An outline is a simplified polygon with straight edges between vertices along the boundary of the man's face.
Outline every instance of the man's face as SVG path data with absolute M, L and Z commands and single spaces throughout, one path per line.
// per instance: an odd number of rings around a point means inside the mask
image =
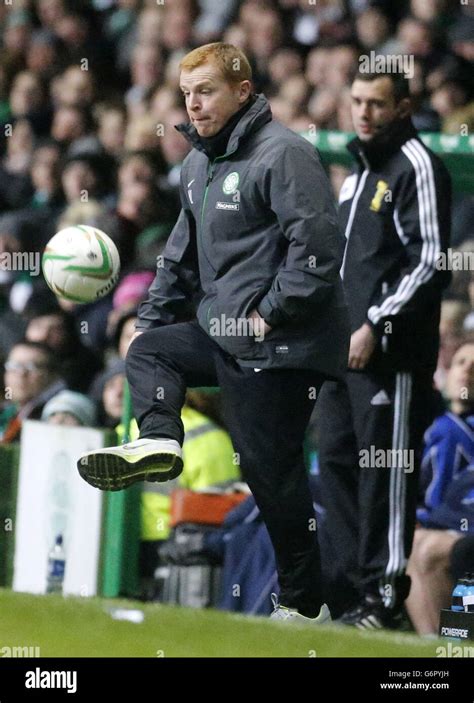
M 110 417 L 116 420 L 120 420 L 122 416 L 123 406 L 123 398 L 124 374 L 117 374 L 107 381 L 104 387 L 102 398 L 103 405 L 106 412 Z
M 474 343 L 468 343 L 462 345 L 453 356 L 446 380 L 446 393 L 450 400 L 454 401 L 459 400 L 465 400 L 468 405 L 472 405 L 474 401 Z
M 190 71 L 182 70 L 180 78 L 180 87 L 185 97 L 186 108 L 191 122 L 201 137 L 211 137 L 218 133 L 247 100 L 250 94 L 250 81 L 244 81 L 234 84 L 228 83 L 221 74 L 218 68 L 211 63 L 207 63 Z
M 25 335 L 28 341 L 41 342 L 46 344 L 56 351 L 60 351 L 65 342 L 66 336 L 63 319 L 60 315 L 51 314 L 49 315 L 43 315 L 33 318 L 28 324 Z
M 81 422 L 76 418 L 76 416 L 68 412 L 63 411 L 52 414 L 47 421 L 49 424 L 67 426 L 81 426 Z
M 351 91 L 351 106 L 353 125 L 358 137 L 361 141 L 368 142 L 382 129 L 402 116 L 400 106 L 396 103 L 393 93 L 393 84 L 389 77 L 382 77 L 371 81 L 354 80 Z
M 5 388 L 11 391 L 12 400 L 20 405 L 24 405 L 35 397 L 51 384 L 53 379 L 50 371 L 48 367 L 48 360 L 44 353 L 40 350 L 31 348 L 21 345 L 17 345 L 11 351 L 6 362 L 5 379 Z

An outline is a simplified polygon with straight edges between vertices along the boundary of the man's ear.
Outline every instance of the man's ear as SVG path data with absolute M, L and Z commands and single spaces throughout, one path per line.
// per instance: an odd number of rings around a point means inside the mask
M 412 109 L 411 100 L 408 98 L 403 98 L 399 103 L 397 107 L 397 111 L 400 118 L 403 118 L 408 117 L 411 113 L 411 107 Z
M 251 91 L 251 84 L 249 80 L 245 80 L 240 83 L 239 90 L 239 100 L 240 104 L 242 104 L 246 102 L 250 95 Z

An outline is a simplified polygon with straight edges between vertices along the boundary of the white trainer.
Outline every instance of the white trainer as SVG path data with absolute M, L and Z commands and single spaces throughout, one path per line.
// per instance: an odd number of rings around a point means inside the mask
M 316 625 L 320 625 L 329 624 L 332 620 L 329 608 L 325 603 L 321 606 L 319 614 L 314 618 L 306 617 L 299 613 L 297 609 L 288 608 L 279 604 L 276 594 L 271 594 L 272 601 L 274 609 L 269 618 L 273 620 L 288 621 L 296 623 Z
M 105 448 L 86 453 L 78 460 L 77 465 L 81 477 L 91 485 L 102 490 L 114 491 L 123 489 L 138 481 L 164 482 L 175 478 L 182 472 L 183 464 L 181 447 L 177 441 L 170 439 L 145 439 L 136 440 L 119 446 Z

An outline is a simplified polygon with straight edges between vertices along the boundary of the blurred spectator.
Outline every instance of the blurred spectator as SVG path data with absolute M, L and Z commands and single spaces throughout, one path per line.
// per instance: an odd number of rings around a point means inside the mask
M 317 47 L 308 54 L 306 66 L 306 78 L 310 85 L 317 87 L 327 85 L 327 76 L 330 64 L 331 53 L 330 49 L 322 47 Z
M 307 0 L 299 0 L 299 5 L 300 10 L 297 16 L 293 32 L 293 36 L 295 40 L 304 45 L 312 45 L 318 42 L 318 40 L 329 39 L 342 41 L 349 36 L 350 30 L 350 26 L 347 21 L 345 4 L 343 0 L 321 0 L 317 3 L 313 5 L 308 4 Z
M 148 290 L 154 278 L 154 274 L 150 271 L 144 271 L 130 273 L 124 277 L 116 289 L 113 295 L 113 309 L 109 315 L 107 325 L 107 333 L 109 338 L 113 338 L 120 357 L 125 359 L 125 353 L 128 347 L 126 345 L 126 336 L 132 329 L 129 323 L 130 315 L 135 319 L 137 306 L 147 297 Z M 123 340 L 121 337 L 124 328 L 126 328 Z
M 92 70 L 83 70 L 78 66 L 72 65 L 65 70 L 61 75 L 56 78 L 53 85 L 52 95 L 57 106 L 88 108 L 92 106 L 95 96 L 95 79 Z
M 468 94 L 466 88 L 458 81 L 451 80 L 444 83 L 433 92 L 431 98 L 431 105 L 441 118 L 443 132 L 460 135 L 461 133 L 461 126 L 464 125 L 467 129 L 467 133 L 471 133 L 474 126 L 474 102 L 468 103 Z
M 449 404 L 449 411 L 437 419 L 427 431 L 424 440 L 424 450 L 421 470 L 420 483 L 423 500 L 417 512 L 418 521 L 425 526 L 429 526 L 434 511 L 443 503 L 447 489 L 450 483 L 458 478 L 461 472 L 474 462 L 474 342 L 461 343 L 453 357 L 447 374 L 444 392 Z
M 54 33 L 46 29 L 38 29 L 33 32 L 25 57 L 26 65 L 31 72 L 45 81 L 50 80 L 57 72 L 59 67 L 60 61 L 58 49 L 58 40 Z
M 220 40 L 221 33 L 223 32 L 236 9 L 238 4 L 238 0 L 200 0 L 199 4 L 201 12 L 194 26 L 195 39 L 198 44 L 203 44 Z
M 278 50 L 273 54 L 268 63 L 268 71 L 270 79 L 274 85 L 280 85 L 291 76 L 302 76 L 303 62 L 301 55 L 297 50 L 286 47 Z
M 347 44 L 332 49 L 330 53 L 330 59 L 326 71 L 326 81 L 329 86 L 334 89 L 341 89 L 345 86 L 350 85 L 358 69 L 358 57 L 359 53 L 358 49 L 354 46 Z
M 37 0 L 36 5 L 36 10 L 40 21 L 43 26 L 53 31 L 59 20 L 66 16 L 66 0 Z
M 438 365 L 434 377 L 436 385 L 438 389 L 443 389 L 445 386 L 447 370 L 449 369 L 454 354 L 464 337 L 464 321 L 470 309 L 467 301 L 453 300 L 444 300 L 441 305 L 440 332 L 440 347 L 438 359 Z
M 62 201 L 62 195 L 60 175 L 60 170 L 61 150 L 58 144 L 52 140 L 48 140 L 38 144 L 33 154 L 30 170 L 30 176 L 34 191 L 31 205 L 36 207 L 51 206 Z
M 116 359 L 110 363 L 104 371 L 95 380 L 90 392 L 90 397 L 99 402 L 99 418 L 100 426 L 111 428 L 115 428 L 122 418 L 123 409 L 125 374 L 125 363 L 123 359 Z
M 471 271 L 468 291 L 469 293 L 469 299 L 471 311 L 467 316 L 464 321 L 464 328 L 467 334 L 474 335 L 474 272 Z
M 466 304 L 470 303 L 470 295 L 469 288 L 474 276 L 474 237 L 463 241 L 459 245 L 452 249 L 452 257 L 462 257 L 458 266 L 453 267 L 451 283 L 449 290 L 449 299 Z M 466 216 L 464 235 L 469 231 L 469 226 L 467 217 Z M 473 208 L 474 204 L 472 201 L 470 212 L 473 213 Z M 464 312 L 467 316 L 468 309 Z M 462 319 L 460 324 L 465 324 Z M 472 303 L 470 309 L 473 310 Z
M 453 584 L 448 572 L 448 558 L 454 544 L 468 531 L 473 533 L 472 516 L 468 506 L 473 504 L 474 492 L 474 342 L 462 344 L 454 355 L 446 380 L 446 395 L 450 403 L 450 410 L 436 420 L 426 433 L 420 481 L 423 501 L 417 512 L 417 517 L 421 525 L 415 532 L 413 551 L 410 557 L 408 569 L 412 582 L 407 609 L 418 633 L 424 635 L 435 635 L 438 631 L 439 612 L 442 607 L 448 607 Z M 471 570 L 472 564 L 465 563 L 465 570 Z
M 356 32 L 358 41 L 362 48 L 367 52 L 373 50 L 379 53 L 384 53 L 384 43 L 388 40 L 390 33 L 390 25 L 387 17 L 380 8 L 374 7 L 369 7 L 359 14 L 355 21 Z
M 160 142 L 160 136 L 157 129 L 156 121 L 151 114 L 145 113 L 145 114 L 131 118 L 128 124 L 125 136 L 125 148 L 127 151 L 142 150 L 148 150 L 152 151 L 159 148 Z
M 0 443 L 8 443 L 18 440 L 21 430 L 22 421 L 28 418 L 33 419 L 38 419 L 46 402 L 58 392 L 65 388 L 65 383 L 59 376 L 55 357 L 52 351 L 45 345 L 38 342 L 24 341 L 14 345 L 9 354 L 5 363 L 5 373 L 4 378 L 6 403 L 0 413 Z
M 97 413 L 95 405 L 88 397 L 82 394 L 66 390 L 60 392 L 45 404 L 41 416 L 41 420 L 50 424 L 58 425 L 94 427 L 97 422 Z
M 115 157 L 120 157 L 123 152 L 127 125 L 126 111 L 122 107 L 114 106 L 103 106 L 98 112 L 97 120 L 98 124 L 98 135 L 100 143 L 104 150 L 109 154 Z
M 160 143 L 161 153 L 164 159 L 166 165 L 167 173 L 165 178 L 160 179 L 160 184 L 166 189 L 174 190 L 175 197 L 178 198 L 178 190 L 180 178 L 181 165 L 190 149 L 189 142 L 175 128 L 176 125 L 186 122 L 187 118 L 185 110 L 181 107 L 176 106 L 175 108 L 170 108 L 167 112 L 162 123 L 163 128 Z
M 125 96 L 125 101 L 129 110 L 132 110 L 145 99 L 151 90 L 156 87 L 162 76 L 162 58 L 160 50 L 157 46 L 145 45 L 137 45 L 133 52 L 131 68 L 131 76 L 132 86 Z
M 87 201 L 89 198 L 99 200 L 107 195 L 112 185 L 113 170 L 111 165 L 111 161 L 104 155 L 93 153 L 80 153 L 75 156 L 68 158 L 63 167 L 61 178 L 62 186 L 67 203 L 71 203 L 77 200 Z
M 182 0 L 182 2 L 171 2 L 167 0 L 164 7 L 161 43 L 166 52 L 172 52 L 176 50 L 186 50 L 190 49 L 193 42 L 193 23 L 198 14 L 198 7 L 197 0 Z
M 6 18 L 5 26 L 3 32 L 3 45 L 2 49 L 4 53 L 6 62 L 10 65 L 10 70 L 19 70 L 24 64 L 24 55 L 28 46 L 32 29 L 32 19 L 29 13 L 26 9 L 12 7 Z
M 136 308 L 140 302 L 147 297 L 148 290 L 154 278 L 154 273 L 148 271 L 132 273 L 124 277 L 116 289 L 113 295 L 113 302 L 114 310 L 118 310 L 122 311 Z
M 7 151 L 2 163 L 4 168 L 9 174 L 18 175 L 26 175 L 29 168 L 33 153 L 34 145 L 34 134 L 30 123 L 28 119 L 19 119 L 14 124 L 11 136 L 7 141 Z
M 74 144 L 77 152 L 78 147 L 84 151 L 88 150 L 91 151 L 97 146 L 98 140 L 93 133 L 94 126 L 91 114 L 87 110 L 72 106 L 59 106 L 54 113 L 51 129 L 51 136 L 64 147 L 70 147 Z
M 129 309 L 120 310 L 116 320 L 115 321 L 115 327 L 112 329 L 114 341 L 114 345 L 118 352 L 120 358 L 125 359 L 131 340 L 135 332 L 135 324 L 137 320 L 137 308 L 131 310 Z
M 22 71 L 16 75 L 11 87 L 9 99 L 11 114 L 13 118 L 29 117 L 33 118 L 45 108 L 45 91 L 41 80 L 37 74 L 31 71 Z
M 338 91 L 329 87 L 315 91 L 309 102 L 308 111 L 312 121 L 318 129 L 335 129 L 336 125 L 336 120 L 338 105 Z
M 101 361 L 99 356 L 84 345 L 76 329 L 74 318 L 59 307 L 52 295 L 36 293 L 27 304 L 24 313 L 27 322 L 25 337 L 28 341 L 45 344 L 55 353 L 58 361 L 58 370 L 61 376 L 72 390 L 86 392 L 94 377 L 101 368 Z M 83 332 L 87 335 L 86 328 Z
M 34 145 L 34 135 L 28 119 L 21 119 L 16 122 L 11 130 L 11 135 L 6 137 L 6 152 L 0 163 L 0 211 L 21 208 L 27 204 L 32 194 L 32 190 L 28 172 L 33 155 Z
M 114 238 L 113 222 L 106 206 L 92 198 L 86 201 L 74 200 L 62 211 L 60 216 L 57 220 L 56 228 L 58 231 L 67 227 L 74 226 L 82 224 L 99 227 L 101 229 L 106 230 L 113 240 Z

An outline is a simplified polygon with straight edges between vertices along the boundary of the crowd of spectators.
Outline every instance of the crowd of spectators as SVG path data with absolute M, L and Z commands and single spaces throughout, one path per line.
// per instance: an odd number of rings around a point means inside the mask
M 410 84 L 414 107 L 414 123 L 419 130 L 458 135 L 473 133 L 474 105 L 471 79 L 474 56 L 474 6 L 449 0 L 135 0 L 14 0 L 0 3 L 0 360 L 5 364 L 4 398 L 0 398 L 0 442 L 17 441 L 25 417 L 41 418 L 43 408 L 58 392 L 65 393 L 42 417 L 46 420 L 72 406 L 83 418 L 93 418 L 103 426 L 114 427 L 120 422 L 123 404 L 123 362 L 138 308 L 152 279 L 156 263 L 179 212 L 179 172 L 190 146 L 173 126 L 187 120 L 179 85 L 179 60 L 193 47 L 215 40 L 233 43 L 245 50 L 253 67 L 255 90 L 268 96 L 274 116 L 294 131 L 321 129 L 353 131 L 350 112 L 350 85 L 361 55 L 411 55 L 414 62 Z M 13 271 L 3 264 L 5 254 L 30 251 L 39 255 L 54 232 L 73 224 L 95 225 L 109 234 L 119 247 L 123 274 L 116 291 L 96 303 L 84 306 L 56 299 L 32 271 Z M 459 271 L 446 297 L 441 324 L 442 344 L 437 380 L 441 392 L 453 354 L 474 327 L 474 272 Z M 473 250 L 472 218 L 474 195 L 463 195 L 454 209 L 454 244 L 467 252 Z M 76 393 L 88 394 L 98 407 L 85 406 Z M 334 171 L 335 196 L 341 173 Z
M 350 83 L 362 54 L 409 54 L 415 58 L 411 86 L 415 107 L 414 122 L 420 129 L 460 134 L 472 128 L 474 117 L 473 89 L 469 81 L 474 53 L 474 14 L 472 6 L 447 0 L 408 0 L 395 3 L 381 0 L 179 0 L 18 0 L 0 4 L 0 38 L 3 46 L 0 64 L 0 255 L 16 251 L 40 252 L 50 237 L 64 226 L 81 223 L 99 226 L 113 238 L 119 248 L 123 273 L 151 271 L 177 216 L 179 171 L 190 146 L 173 126 L 187 119 L 178 83 L 179 60 L 192 47 L 213 40 L 225 40 L 243 47 L 253 64 L 256 91 L 267 94 L 275 117 L 294 130 L 323 129 L 352 130 L 350 111 Z M 5 358 L 13 342 L 22 338 L 25 327 L 24 308 L 32 290 L 41 287 L 41 277 L 0 267 L 1 334 L 0 354 Z M 113 296 L 96 305 L 79 308 L 61 303 L 64 321 L 72 316 L 82 343 L 100 359 L 113 338 L 117 310 L 106 323 L 113 306 Z M 456 245 L 469 238 L 464 215 L 456 230 Z M 456 299 L 468 304 L 467 289 L 456 294 Z M 472 197 L 465 208 L 472 213 Z

